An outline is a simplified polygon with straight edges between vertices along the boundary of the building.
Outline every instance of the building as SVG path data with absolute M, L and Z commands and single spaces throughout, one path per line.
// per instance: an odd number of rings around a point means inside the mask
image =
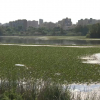
M 1 24 L 0 26 L 3 25 L 1 26 L 8 27 L 9 25 L 9 23 L 3 23 L 5 24 Z
M 67 19 L 63 19 L 63 26 L 71 26 L 72 24 L 71 19 L 65 18 Z
M 43 23 L 43 19 L 39 19 L 39 25 L 40 27 Z
M 20 26 L 21 26 L 23 31 L 25 31 L 27 28 L 27 20 L 25 19 L 21 20 L 18 20 L 9 22 L 9 26 L 11 27 L 18 28 Z
M 100 23 L 100 20 L 98 20 L 98 23 Z
M 52 28 L 56 27 L 56 24 L 52 22 L 44 22 L 44 23 L 40 25 L 40 27 L 44 27 L 50 29 L 54 29 Z
M 23 31 L 27 29 L 29 27 L 39 28 L 38 27 L 38 21 L 32 20 L 34 21 L 28 21 L 25 19 L 21 20 L 17 20 L 9 22 L 9 26 L 11 27 L 18 28 L 20 26 L 22 26 Z
M 82 20 L 84 19 L 78 20 L 77 26 L 78 25 L 82 25 L 82 26 L 95 24 L 98 23 L 100 23 L 100 20 L 98 20 L 90 18 L 91 19 L 86 19 Z
M 34 21 L 27 21 L 27 28 L 30 27 L 38 28 L 38 21 L 32 20 Z
M 70 26 L 64 26 L 63 29 L 66 30 L 74 29 L 76 26 L 77 25 L 72 25 Z
M 58 26 L 64 29 L 64 30 L 68 29 L 68 27 L 72 26 L 72 22 L 71 19 L 67 18 L 63 19 L 59 21 L 58 20 L 57 26 Z

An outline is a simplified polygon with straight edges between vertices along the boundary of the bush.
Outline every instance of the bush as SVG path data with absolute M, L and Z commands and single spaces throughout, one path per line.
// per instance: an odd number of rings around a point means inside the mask
M 21 95 L 16 93 L 15 92 L 11 90 L 12 91 L 5 91 L 5 93 L 0 96 L 0 100 L 23 100 Z
M 90 34 L 88 33 L 86 36 L 86 38 L 90 38 Z

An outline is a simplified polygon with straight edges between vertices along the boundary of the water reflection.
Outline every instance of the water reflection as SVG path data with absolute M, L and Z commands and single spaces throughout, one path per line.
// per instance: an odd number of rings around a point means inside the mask
M 8 43 L 23 44 L 48 44 L 57 45 L 55 44 L 60 45 L 93 45 L 91 44 L 96 45 L 100 44 L 100 40 L 75 40 L 61 39 L 52 39 L 44 38 L 40 37 L 42 38 L 38 37 L 31 37 L 33 38 L 27 37 L 22 37 L 20 36 L 16 37 L 18 36 L 12 37 L 8 36 L 10 37 L 5 36 L 7 37 L 0 37 L 0 43 Z
M 75 100 L 78 100 L 78 97 L 80 97 L 80 100 L 88 100 L 86 99 L 90 100 L 100 100 L 100 83 L 96 84 L 95 83 L 93 84 L 88 84 L 90 85 L 84 84 L 70 84 L 70 90 L 71 92 L 74 96 Z M 96 99 L 94 99 L 94 98 L 95 98 Z
M 95 53 L 97 54 L 89 55 L 91 56 L 82 57 L 80 58 L 86 61 L 82 61 L 82 63 L 93 64 L 99 64 L 100 66 L 100 53 Z
M 74 91 L 87 92 L 91 91 L 95 91 L 96 89 L 96 91 L 100 90 L 100 83 L 96 84 L 88 84 L 90 85 L 84 84 L 73 84 L 69 85 L 70 89 Z

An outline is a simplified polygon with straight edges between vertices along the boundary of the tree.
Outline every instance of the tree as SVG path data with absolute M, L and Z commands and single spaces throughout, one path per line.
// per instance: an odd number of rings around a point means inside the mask
M 91 27 L 89 29 L 89 34 L 88 32 L 87 37 L 94 38 L 100 38 L 100 23 L 96 23 L 98 24 L 91 25 Z
M 4 34 L 3 33 L 4 31 L 2 26 L 0 26 L 0 36 Z
M 18 31 L 23 31 L 23 27 L 22 26 L 18 26 L 17 30 L 18 28 Z
M 79 33 L 81 32 L 81 35 L 86 36 L 86 34 L 87 34 L 89 30 L 88 26 L 84 26 L 78 25 L 74 30 L 74 32 Z

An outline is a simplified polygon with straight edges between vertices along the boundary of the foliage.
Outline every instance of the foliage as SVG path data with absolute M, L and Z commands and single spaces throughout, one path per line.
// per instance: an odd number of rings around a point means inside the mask
M 53 36 L 67 36 L 65 35 L 70 36 L 86 36 L 92 38 L 100 38 L 100 24 L 99 23 L 97 24 L 81 26 L 83 25 L 77 25 L 74 29 L 64 30 L 62 29 L 64 28 L 58 27 L 54 27 L 53 29 L 49 29 L 45 27 L 33 28 L 35 27 L 28 27 L 25 31 L 24 27 L 20 26 L 16 27 L 18 28 L 6 26 L 0 26 L 0 35 L 5 35 L 3 36 L 8 35 L 13 36 L 13 35 L 17 36 L 15 35 L 20 36 L 33 36 L 31 35 L 35 36 L 38 35 L 43 36 L 47 36 L 45 35 L 50 36 L 50 35 Z
M 40 89 L 40 91 L 37 97 L 37 100 L 71 100 L 71 94 L 69 90 L 66 88 L 64 91 L 61 85 L 56 83 L 49 82 L 47 81 L 45 85 L 44 83 L 44 87 Z
M 2 26 L 0 26 L 0 36 L 4 34 L 3 33 L 4 31 Z
M 87 36 L 87 37 L 94 38 L 100 38 L 100 23 L 96 23 L 98 24 L 91 25 L 90 29 L 89 27 L 89 32 Z
M 18 28 L 6 26 L 4 27 L 0 27 L 0 35 L 11 35 L 9 36 L 16 35 L 23 35 L 27 36 L 28 34 L 28 36 L 33 35 L 55 35 L 53 36 L 58 35 L 56 36 L 62 35 L 66 35 L 66 31 L 65 31 L 61 28 L 60 27 L 56 27 L 52 29 L 49 29 L 45 27 L 36 28 L 32 27 L 30 27 L 26 30 L 23 30 L 25 29 L 21 26 L 16 27 Z
M 12 90 L 8 91 L 6 91 L 0 96 L 0 100 L 23 100 L 21 95 L 16 92 L 15 92 Z
M 27 79 L 31 78 L 35 78 L 37 79 L 41 78 L 45 80 L 49 79 L 47 78 L 52 78 L 54 82 L 55 81 L 64 82 L 62 81 L 66 80 L 71 83 L 76 82 L 91 82 L 91 81 L 95 82 L 100 81 L 100 75 L 98 71 L 99 69 L 100 71 L 100 65 L 94 65 L 86 64 L 82 64 L 80 59 L 77 59 L 82 56 L 100 52 L 100 48 L 97 48 L 95 47 L 91 49 L 92 48 L 66 48 L 60 47 L 62 48 L 56 47 L 33 47 L 9 46 L 0 46 L 0 52 L 3 52 L 1 53 L 0 54 L 0 62 L 1 60 L 0 67 L 0 77 L 5 78 L 3 79 L 9 78 L 9 76 L 13 78 L 11 79 L 19 78 L 23 78 L 23 77 Z M 24 67 L 16 67 L 15 64 L 24 64 L 24 65 L 29 68 L 24 71 Z M 56 73 L 60 73 L 60 75 L 56 75 Z M 12 77 L 11 75 L 10 73 L 12 73 Z M 21 68 L 21 70 L 18 69 Z
M 70 89 L 67 85 L 66 88 L 63 88 L 62 84 L 56 83 L 50 80 L 51 81 L 46 80 L 48 81 L 45 81 L 41 83 L 37 84 L 38 82 L 39 81 L 35 81 L 33 84 L 33 87 L 28 89 L 26 88 L 24 88 L 24 89 L 20 91 L 16 91 L 16 88 L 15 90 L 13 89 L 5 90 L 4 93 L 1 93 L 0 91 L 0 100 L 83 100 L 83 99 L 84 98 L 84 99 L 85 100 L 100 100 L 100 96 L 96 96 L 98 95 L 95 93 L 90 94 L 93 96 L 89 96 L 89 93 L 85 98 L 83 97 L 84 95 L 82 96 L 81 97 L 81 92 L 76 95 L 70 91 Z M 32 87 L 31 82 L 30 84 L 28 81 L 27 86 L 30 86 L 31 85 Z M 33 91 L 33 89 L 35 85 L 36 88 Z
M 65 79 L 68 83 L 73 83 L 96 82 L 100 82 L 100 74 L 99 69 L 100 71 L 100 65 L 82 64 L 80 59 L 78 58 L 85 55 L 89 55 L 100 52 L 100 48 L 94 47 L 92 49 L 90 48 L 73 48 L 53 47 L 38 47 L 10 46 L 2 46 L 0 45 L 0 55 L 0 77 L 1 81 L 0 88 L 0 100 L 73 100 L 75 99 L 71 99 L 71 95 L 69 90 L 63 91 L 63 90 L 60 84 L 64 83 Z M 18 82 L 22 83 L 25 82 L 27 83 L 27 86 L 21 85 L 17 85 L 19 84 Z M 23 64 L 26 66 L 15 66 L 15 64 Z M 44 82 L 43 81 L 42 85 L 40 81 L 37 81 L 41 79 L 43 79 Z M 49 81 L 48 80 L 48 79 L 53 79 Z M 39 89 L 37 92 L 37 88 Z M 78 99 L 76 100 L 80 100 L 82 99 Z M 39 87 L 42 86 L 42 88 Z
M 77 33 L 75 34 L 80 33 L 82 34 L 80 35 L 86 36 L 86 34 L 87 34 L 89 30 L 89 26 L 84 26 L 78 25 L 78 27 L 77 25 L 73 31 Z

